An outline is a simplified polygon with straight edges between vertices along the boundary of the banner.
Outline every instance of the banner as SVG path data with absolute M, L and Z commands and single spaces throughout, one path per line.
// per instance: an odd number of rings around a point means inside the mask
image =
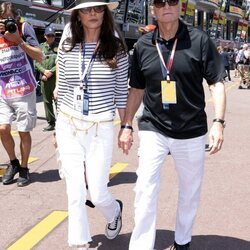
M 229 12 L 233 14 L 236 14 L 242 16 L 242 9 L 238 7 L 230 5 L 229 8 Z

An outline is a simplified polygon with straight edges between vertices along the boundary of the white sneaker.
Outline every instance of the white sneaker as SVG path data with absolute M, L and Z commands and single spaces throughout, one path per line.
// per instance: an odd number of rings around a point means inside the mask
M 117 200 L 118 204 L 119 202 L 120 210 L 118 214 L 115 218 L 113 222 L 107 224 L 105 230 L 105 236 L 109 239 L 114 239 L 119 233 L 122 227 L 122 215 L 123 203 L 119 200 Z

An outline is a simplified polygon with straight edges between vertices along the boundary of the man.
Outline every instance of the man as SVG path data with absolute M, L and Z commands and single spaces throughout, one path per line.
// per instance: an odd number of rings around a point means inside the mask
M 245 87 L 249 89 L 250 89 L 249 74 L 250 57 L 248 48 L 248 44 L 244 44 L 241 50 L 240 49 L 236 57 L 236 62 L 238 65 L 238 67 L 237 68 L 241 78 L 239 84 L 239 89 L 244 89 Z
M 36 62 L 36 68 L 41 75 L 41 90 L 43 97 L 45 112 L 46 119 L 49 125 L 42 130 L 44 131 L 51 131 L 55 129 L 55 124 L 56 120 L 53 105 L 54 98 L 53 97 L 53 92 L 55 88 L 56 76 L 56 60 L 58 45 L 55 41 L 55 31 L 53 27 L 46 27 L 44 36 L 46 40 L 44 43 L 41 43 L 40 47 L 44 55 L 44 59 L 42 63 Z
M 152 250 L 154 247 L 156 228 L 157 195 L 160 187 L 160 169 L 169 151 L 173 157 L 179 180 L 179 197 L 176 222 L 174 249 L 181 250 L 189 250 L 190 246 L 193 223 L 199 203 L 204 164 L 207 127 L 204 92 L 202 83 L 204 77 L 209 86 L 214 102 L 215 114 L 209 136 L 209 143 L 210 155 L 217 152 L 222 148 L 226 99 L 223 81 L 224 68 L 216 48 L 213 43 L 206 34 L 193 27 L 188 26 L 179 20 L 181 4 L 180 0 L 154 0 L 152 10 L 158 22 L 158 26 L 155 30 L 144 35 L 137 41 L 133 55 L 130 79 L 130 89 L 126 111 L 121 127 L 118 144 L 124 153 L 128 154 L 133 142 L 133 134 L 132 121 L 143 97 L 144 107 L 143 113 L 138 121 L 140 144 L 139 151 L 139 166 L 137 172 L 138 177 L 135 189 L 136 194 L 135 201 L 135 226 L 131 237 L 129 250 Z
M 20 25 L 18 14 L 13 5 L 9 2 L 5 2 L 0 5 L 0 94 L 0 134 L 2 143 L 10 159 L 10 164 L 5 174 L 2 179 L 3 184 L 8 184 L 12 183 L 15 175 L 19 172 L 19 177 L 16 184 L 20 187 L 27 185 L 30 182 L 29 177 L 28 160 L 31 148 L 31 140 L 30 131 L 35 127 L 36 121 L 36 94 L 35 92 L 36 82 L 33 75 L 33 60 L 42 61 L 42 54 L 32 26 L 25 22 Z M 11 123 L 15 119 L 20 138 L 21 165 L 15 153 L 15 143 L 11 133 Z
M 220 50 L 219 52 L 221 56 L 222 61 L 224 66 L 225 72 L 226 70 L 226 74 L 224 78 L 224 80 L 227 76 L 228 77 L 228 81 L 231 81 L 230 70 L 230 56 L 228 52 L 228 48 L 224 47 L 223 49 L 220 45 L 221 52 Z

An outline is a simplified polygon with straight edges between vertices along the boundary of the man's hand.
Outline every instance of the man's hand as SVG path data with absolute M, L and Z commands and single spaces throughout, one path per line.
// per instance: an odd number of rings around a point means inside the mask
M 15 42 L 16 44 L 20 44 L 22 41 L 22 39 L 19 33 L 18 28 L 17 29 L 15 33 L 11 33 L 7 31 L 4 33 L 4 38 L 11 42 Z
M 133 131 L 131 129 L 123 128 L 125 129 L 121 129 L 118 136 L 118 147 L 122 149 L 124 154 L 128 155 L 128 153 L 132 145 L 133 141 L 133 133 L 132 135 Z
M 211 148 L 210 153 L 209 151 L 210 156 L 212 154 L 214 154 L 221 150 L 224 139 L 223 138 L 223 131 L 224 129 L 222 124 L 218 122 L 214 122 L 210 130 L 209 137 L 209 148 Z
M 47 81 L 48 80 L 46 76 L 44 74 L 41 78 L 42 81 Z
M 53 73 L 49 70 L 46 70 L 45 69 L 44 74 L 47 78 L 48 80 L 51 76 L 52 78 Z

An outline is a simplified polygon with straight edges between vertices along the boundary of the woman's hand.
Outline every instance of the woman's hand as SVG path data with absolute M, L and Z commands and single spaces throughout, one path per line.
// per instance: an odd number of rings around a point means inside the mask
M 58 97 L 58 86 L 56 83 L 56 86 L 53 92 L 53 96 L 56 101 Z

